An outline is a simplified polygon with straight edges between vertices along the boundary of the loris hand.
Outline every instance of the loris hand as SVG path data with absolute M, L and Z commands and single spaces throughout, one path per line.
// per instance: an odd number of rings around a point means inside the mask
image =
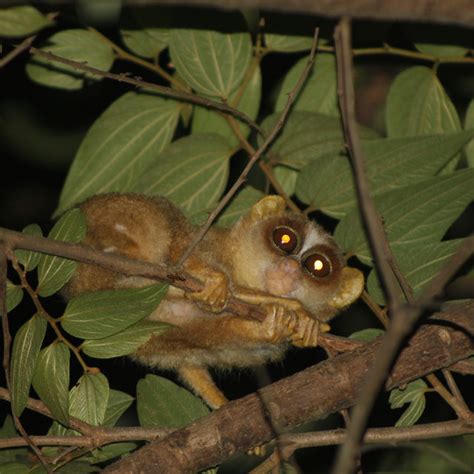
M 208 271 L 204 280 L 205 285 L 202 291 L 186 294 L 187 297 L 197 302 L 200 307 L 206 310 L 218 313 L 222 312 L 227 305 L 230 296 L 229 281 L 227 277 L 224 273 L 217 271 Z
M 305 310 L 297 311 L 297 317 L 298 321 L 296 325 L 295 330 L 290 338 L 293 345 L 297 347 L 314 347 L 318 345 L 318 337 L 320 332 L 327 332 L 330 330 L 330 326 L 326 323 L 317 320 L 309 316 Z

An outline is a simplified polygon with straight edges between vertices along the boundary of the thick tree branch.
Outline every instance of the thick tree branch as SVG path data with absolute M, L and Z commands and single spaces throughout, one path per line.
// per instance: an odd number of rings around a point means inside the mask
M 312 0 L 227 0 L 223 2 L 219 0 L 127 0 L 125 4 L 134 5 L 167 4 L 174 5 L 207 6 L 232 9 L 241 8 L 258 8 L 268 10 L 273 10 L 309 13 L 326 17 L 333 17 L 348 16 L 354 18 L 395 21 L 401 20 L 440 23 L 449 23 L 468 26 L 474 25 L 474 8 L 471 0 L 421 0 L 412 1 L 386 0 L 382 2 L 378 0 L 320 0 L 316 1 Z
M 194 472 L 220 463 L 234 455 L 271 440 L 274 435 L 274 429 L 285 431 L 309 420 L 320 419 L 354 404 L 383 342 L 379 339 L 351 352 L 337 356 L 262 389 L 257 392 L 227 405 L 187 427 L 176 431 L 160 441 L 154 442 L 108 468 L 105 472 L 160 472 L 175 473 Z M 454 307 L 448 312 L 435 314 L 411 339 L 409 344 L 401 353 L 384 388 L 389 389 L 464 359 L 474 352 L 474 302 Z

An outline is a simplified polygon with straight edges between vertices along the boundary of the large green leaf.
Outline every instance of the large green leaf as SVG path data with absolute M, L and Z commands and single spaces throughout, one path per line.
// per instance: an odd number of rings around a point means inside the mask
M 436 174 L 454 157 L 458 154 L 474 134 L 473 131 L 418 137 L 393 138 L 363 141 L 363 147 L 366 172 L 372 196 L 420 181 Z M 314 160 L 304 167 L 298 177 L 296 188 L 296 195 L 301 201 L 334 217 L 341 218 L 356 203 L 356 197 L 351 167 L 346 157 L 335 157 L 331 155 L 325 155 Z
M 272 152 L 280 164 L 296 169 L 300 169 L 311 161 L 325 155 L 332 154 L 335 158 L 345 152 L 344 137 L 339 118 L 313 112 L 301 111 L 294 111 L 289 117 L 282 131 L 271 147 Z M 275 113 L 266 118 L 262 123 L 262 127 L 266 133 L 270 133 L 280 118 L 281 113 Z M 359 131 L 362 139 L 373 139 L 377 135 L 371 130 L 360 126 Z
M 189 216 L 210 209 L 219 199 L 226 185 L 229 171 L 229 159 L 233 151 L 225 139 L 218 135 L 203 134 L 184 137 L 174 142 L 156 158 L 154 165 L 143 174 L 134 191 L 150 195 L 160 194 L 166 197 L 176 204 Z
M 467 130 L 474 130 L 474 98 L 469 104 L 466 112 L 464 124 L 464 128 Z M 466 157 L 468 164 L 471 168 L 474 168 L 474 139 L 466 146 L 465 151 Z
M 41 255 L 40 253 L 27 250 L 16 250 L 15 254 L 19 261 L 23 266 L 26 271 L 30 271 L 34 269 L 39 263 Z M 25 227 L 22 232 L 28 235 L 43 237 L 41 228 L 38 224 L 30 224 Z
M 258 201 L 264 197 L 264 194 L 260 191 L 250 186 L 246 186 L 238 192 L 231 202 L 217 220 L 217 224 L 225 227 L 229 227 L 235 223 L 244 215 L 249 212 L 250 208 Z
M 315 63 L 310 73 L 293 105 L 293 111 L 299 110 L 304 111 L 316 112 L 333 116 L 339 116 L 339 111 L 337 91 L 336 68 L 335 56 L 331 54 L 319 53 L 316 58 Z M 308 57 L 304 57 L 295 64 L 289 71 L 285 77 L 276 102 L 275 110 L 280 111 L 284 109 L 288 99 L 288 94 L 292 91 L 307 65 Z
M 383 219 L 385 229 L 391 245 L 407 244 L 405 245 L 427 244 L 437 242 L 442 238 L 449 227 L 457 218 L 474 197 L 474 170 L 468 169 L 455 172 L 449 175 L 439 176 L 408 186 L 393 190 L 375 197 L 375 203 L 379 213 Z M 360 221 L 358 209 L 354 208 L 340 222 L 335 231 L 335 237 L 341 247 L 346 251 L 357 256 L 366 263 L 371 264 L 371 257 L 369 247 Z
M 86 354 L 92 357 L 103 359 L 124 356 L 133 353 L 150 339 L 152 335 L 161 333 L 166 330 L 169 326 L 168 324 L 144 320 L 130 326 L 118 333 L 108 337 L 98 339 L 86 340 L 81 346 L 81 350 Z
M 181 78 L 197 92 L 209 96 L 219 97 L 223 99 L 228 99 L 232 93 L 241 83 L 251 59 L 252 49 L 250 34 L 246 32 L 238 33 L 223 33 L 215 31 L 192 29 L 178 29 L 171 30 L 170 41 L 170 51 L 171 59 Z
M 85 339 L 99 339 L 116 334 L 151 314 L 161 301 L 166 293 L 168 285 L 164 284 L 158 284 L 145 287 L 108 290 L 82 294 L 70 300 L 61 319 L 62 327 L 73 336 Z
M 0 9 L 0 37 L 20 37 L 30 35 L 37 32 L 42 29 L 53 24 L 54 22 L 42 14 L 35 8 L 31 6 L 19 6 L 15 7 Z
M 165 428 L 179 428 L 209 413 L 209 409 L 202 400 L 187 390 L 162 377 L 150 374 L 140 380 L 137 385 L 137 408 L 139 420 L 141 426 L 157 426 Z
M 133 190 L 139 177 L 171 140 L 179 117 L 180 107 L 179 103 L 147 93 L 129 92 L 118 99 L 99 117 L 89 130 L 78 151 L 65 182 L 56 214 L 60 213 L 86 198 L 99 193 L 118 191 L 124 192 Z
M 44 254 L 41 255 L 38 267 L 38 291 L 41 296 L 49 296 L 55 293 L 68 282 L 77 267 L 77 262 L 59 257 Z M 79 209 L 72 209 L 63 215 L 54 226 L 48 236 L 51 239 L 76 243 L 80 242 L 85 237 L 86 231 L 86 224 L 85 217 Z
M 414 380 L 416 381 L 411 382 L 402 390 L 397 388 L 392 390 L 389 397 L 389 402 L 392 409 L 399 408 L 408 403 L 409 405 L 398 421 L 394 425 L 398 427 L 414 425 L 421 416 L 425 408 L 426 402 L 425 394 L 428 388 L 425 382 L 421 379 Z
M 394 254 L 395 259 L 402 273 L 412 288 L 415 296 L 419 295 L 456 251 L 463 241 L 463 239 L 417 245 L 408 244 L 398 245 L 394 245 L 392 249 Z M 372 298 L 379 304 L 385 304 L 385 298 L 378 279 L 375 267 L 371 272 L 367 280 L 367 289 Z
M 284 192 L 289 196 L 291 196 L 295 193 L 297 181 L 299 175 L 299 171 L 293 169 L 285 166 L 278 165 L 273 167 L 273 172 L 274 176 L 279 183 Z
M 101 40 L 97 34 L 83 29 L 72 29 L 58 32 L 50 37 L 47 45 L 40 48 L 44 51 L 50 52 L 60 57 L 78 62 L 86 62 L 88 66 L 93 67 L 106 72 L 111 68 L 114 61 L 114 52 L 109 44 Z M 100 76 L 84 72 L 64 64 L 51 61 L 39 56 L 33 56 L 27 64 L 26 71 L 30 79 L 40 84 L 51 87 L 69 90 L 77 90 L 83 87 L 85 78 L 99 80 Z
M 454 106 L 433 70 L 424 66 L 415 66 L 405 70 L 397 76 L 390 89 L 387 100 L 386 117 L 388 135 L 392 137 L 420 135 L 459 131 L 461 126 L 457 112 Z
M 216 111 L 200 106 L 195 106 L 192 123 L 192 133 L 216 133 L 226 138 L 229 144 L 233 147 L 239 145 L 239 140 L 224 116 Z M 250 79 L 241 94 L 240 86 L 231 96 L 228 103 L 239 110 L 255 121 L 260 107 L 261 95 L 261 74 L 259 66 L 257 65 Z M 247 137 L 250 131 L 249 126 L 244 124 L 237 119 L 233 119 L 238 123 L 241 132 L 244 137 Z
M 19 417 L 26 405 L 37 360 L 45 334 L 47 325 L 46 321 L 41 315 L 36 314 L 24 324 L 21 327 L 15 335 L 11 359 L 11 387 L 13 400 L 12 404 L 13 412 Z
M 133 402 L 134 398 L 126 393 L 116 390 L 110 389 L 107 405 L 102 425 L 111 427 L 115 425 L 120 417 L 128 408 Z
M 79 380 L 77 384 L 73 387 L 70 393 L 70 402 L 69 415 L 95 426 L 101 425 L 104 420 L 108 403 L 109 395 L 109 384 L 107 379 L 102 373 L 85 373 Z
M 69 399 L 70 357 L 70 352 L 64 343 L 57 341 L 41 351 L 38 357 L 33 377 L 33 387 L 41 399 L 51 411 L 55 419 L 66 425 L 68 424 Z
M 11 311 L 22 301 L 23 295 L 23 290 L 21 286 L 13 284 L 10 280 L 7 279 L 6 288 L 6 302 L 7 312 Z

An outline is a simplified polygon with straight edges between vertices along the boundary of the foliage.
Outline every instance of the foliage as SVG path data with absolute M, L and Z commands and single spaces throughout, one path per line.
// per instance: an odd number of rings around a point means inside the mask
M 203 223 L 233 179 L 231 160 L 242 162 L 245 151 L 262 143 L 264 138 L 231 114 L 217 111 L 210 102 L 216 101 L 242 111 L 268 135 L 278 121 L 288 96 L 306 65 L 311 42 L 310 36 L 283 34 L 269 22 L 265 33 L 255 33 L 240 14 L 209 14 L 205 22 L 199 14 L 190 25 L 171 9 L 154 8 L 151 16 L 138 8 L 118 26 L 120 46 L 86 25 L 65 23 L 60 16 L 52 31 L 53 20 L 31 6 L 0 9 L 0 38 L 22 38 L 40 32 L 39 46 L 42 50 L 104 71 L 128 69 L 116 59 L 123 59 L 152 71 L 155 82 L 166 81 L 175 91 L 198 96 L 210 105 L 193 104 L 146 87 L 122 93 L 90 126 L 71 164 L 54 216 L 60 217 L 47 236 L 52 239 L 77 243 L 85 237 L 85 219 L 78 209 L 67 210 L 92 195 L 105 192 L 128 191 L 167 196 L 195 223 Z M 393 79 L 384 104 L 384 126 L 376 131 L 369 126 L 359 126 L 370 188 L 399 266 L 416 294 L 424 289 L 464 239 L 449 237 L 449 230 L 474 198 L 474 100 L 466 109 L 464 124 L 460 118 L 461 105 L 454 104 L 438 73 L 437 64 L 423 65 L 404 65 Z M 11 358 L 11 383 L 14 415 L 21 416 L 32 388 L 50 410 L 54 421 L 48 434 L 79 434 L 70 428 L 70 416 L 94 426 L 115 426 L 134 398 L 110 387 L 106 374 L 89 366 L 88 357 L 95 361 L 132 354 L 154 334 L 165 331 L 168 325 L 147 320 L 167 291 L 166 284 L 81 295 L 71 300 L 57 318 L 48 311 L 49 299 L 65 286 L 78 266 L 74 261 L 30 251 L 15 251 L 17 276 L 7 282 L 7 311 L 14 311 L 28 292 L 37 308 L 14 334 Z M 327 37 L 320 40 L 327 50 L 320 53 L 283 129 L 263 158 L 278 186 L 291 197 L 295 197 L 308 214 L 316 213 L 336 225 L 335 238 L 347 256 L 354 256 L 369 269 L 367 289 L 372 300 L 383 306 L 385 299 L 362 224 L 338 107 L 335 58 Z M 148 375 L 137 383 L 137 414 L 141 426 L 181 427 L 210 412 L 199 398 L 162 377 Z M 103 77 L 33 55 L 26 64 L 26 76 L 40 86 L 69 91 L 87 88 Z M 420 379 L 390 393 L 391 409 L 410 404 L 395 426 L 414 425 L 425 409 L 427 385 Z M 257 170 L 218 218 L 217 225 L 231 225 L 267 191 L 266 177 Z M 70 465 L 93 473 L 93 466 L 135 450 L 137 443 L 115 443 L 92 451 Z M 30 472 L 31 462 L 23 449 L 13 449 L 0 453 L 1 472 Z M 422 54 L 463 58 L 469 51 L 462 45 L 414 42 L 413 46 Z M 279 72 L 277 90 L 268 90 L 261 78 L 266 57 L 292 58 L 291 64 Z M 369 342 L 383 331 L 371 328 L 352 334 L 353 338 Z M 2 437 L 17 435 L 9 417 L 0 432 Z M 22 230 L 26 235 L 43 236 L 41 227 L 34 223 Z M 71 378 L 71 363 L 80 363 L 82 373 L 78 379 Z

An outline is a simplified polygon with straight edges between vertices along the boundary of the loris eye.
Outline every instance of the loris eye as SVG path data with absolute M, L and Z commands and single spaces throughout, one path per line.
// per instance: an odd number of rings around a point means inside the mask
M 314 276 L 321 278 L 327 277 L 331 273 L 332 269 L 330 260 L 324 255 L 316 253 L 310 255 L 305 259 L 303 263 L 305 268 Z
M 288 254 L 292 253 L 296 248 L 298 244 L 298 239 L 296 233 L 291 229 L 287 227 L 277 227 L 273 232 L 272 239 L 277 248 Z

